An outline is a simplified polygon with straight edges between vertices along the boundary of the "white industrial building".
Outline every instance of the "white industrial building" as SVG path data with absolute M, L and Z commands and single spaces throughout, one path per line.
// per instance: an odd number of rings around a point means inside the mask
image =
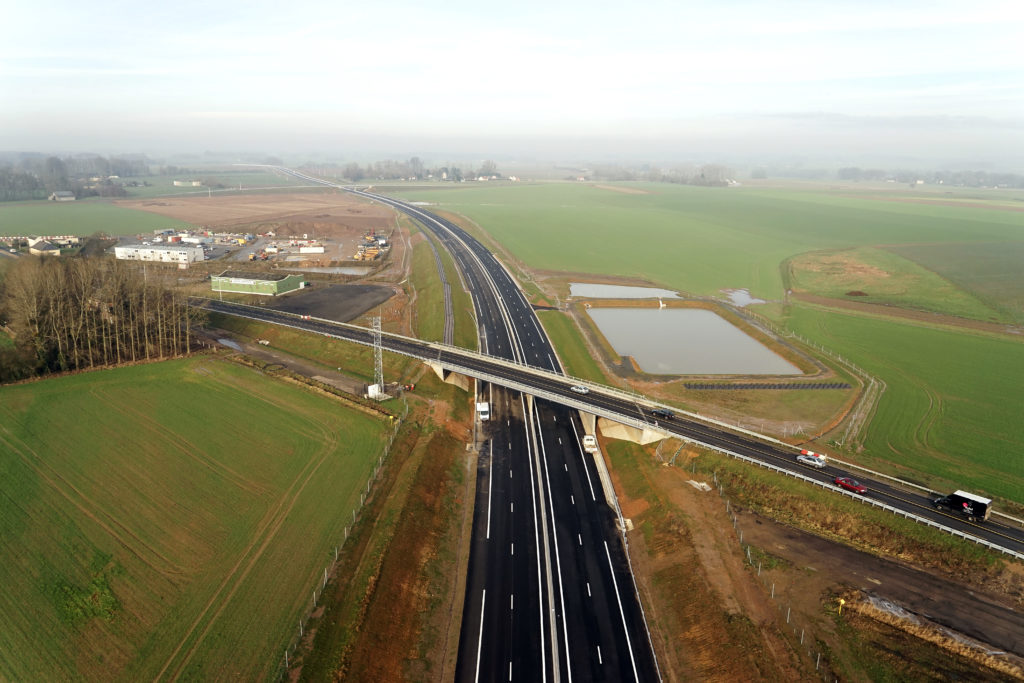
M 182 244 L 154 245 L 135 245 L 115 246 L 115 255 L 116 259 L 182 263 L 187 263 L 204 260 L 204 252 L 202 247 Z

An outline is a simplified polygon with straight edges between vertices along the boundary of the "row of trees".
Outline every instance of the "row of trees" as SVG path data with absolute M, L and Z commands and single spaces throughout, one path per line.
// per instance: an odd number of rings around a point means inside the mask
M 889 180 L 900 183 L 914 183 L 919 179 L 928 184 L 939 184 L 963 187 L 989 187 L 1024 188 L 1024 176 L 1011 173 L 996 173 L 984 171 L 921 171 L 900 169 L 891 171 L 879 169 L 864 169 L 857 167 L 844 167 L 837 170 L 837 178 L 841 180 L 859 181 L 864 180 L 870 181 Z
M 92 155 L 70 157 L 43 156 L 28 156 L 13 164 L 0 165 L 0 201 L 37 200 L 46 198 L 51 193 L 58 190 L 73 191 L 78 198 L 89 196 L 124 196 L 125 192 L 122 183 L 114 181 L 110 177 L 124 178 L 149 174 L 148 162 L 143 158 L 118 159 Z M 100 178 L 95 182 L 92 178 Z
M 21 258 L 11 267 L 0 286 L 0 319 L 6 322 L 15 342 L 15 347 L 0 349 L 0 382 L 29 376 L 143 360 L 171 357 L 191 352 L 195 344 L 193 333 L 202 321 L 203 312 L 189 307 L 184 293 L 164 285 L 159 278 L 148 278 L 141 264 L 98 258 Z
M 323 165 L 308 165 L 303 168 L 306 172 L 322 175 L 332 175 L 356 182 L 366 179 L 375 180 L 392 180 L 412 178 L 424 179 L 431 176 L 435 179 L 458 182 L 464 179 L 474 179 L 480 176 L 489 177 L 499 175 L 496 162 L 485 159 L 478 168 L 463 169 L 449 162 L 446 166 L 427 167 L 420 158 L 415 156 L 405 161 L 387 160 L 370 163 L 363 166 L 353 161 L 341 167 L 333 164 Z
M 724 186 L 735 177 L 735 170 L 720 164 L 680 165 L 664 168 L 643 164 L 636 168 L 618 165 L 598 166 L 591 170 L 581 169 L 568 179 L 582 177 L 595 180 L 624 181 L 640 180 L 651 182 L 661 182 L 681 184 L 711 186 Z

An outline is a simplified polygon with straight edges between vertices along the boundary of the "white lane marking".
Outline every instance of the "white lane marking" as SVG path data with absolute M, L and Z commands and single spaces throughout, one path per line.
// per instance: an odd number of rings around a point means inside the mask
M 557 422 L 557 416 L 555 415 L 553 415 L 553 421 L 556 422 Z
M 509 664 L 509 681 L 512 681 L 512 661 L 510 661 Z
M 558 437 L 558 442 L 561 446 L 562 444 L 562 438 L 560 437 Z
M 571 494 L 571 502 L 574 506 L 575 504 L 574 497 L 575 496 Z
M 552 496 L 552 489 L 547 464 L 546 450 L 542 439 L 539 440 L 548 500 L 548 513 L 550 517 L 552 529 L 556 529 L 554 506 Z M 555 562 L 558 579 L 559 596 L 561 607 L 561 614 L 565 616 L 566 612 L 564 598 L 564 578 L 561 572 L 559 545 L 557 539 L 557 532 L 553 532 L 553 537 L 555 553 Z M 565 650 L 567 680 L 571 683 L 572 679 L 572 673 L 571 660 L 569 652 L 569 643 L 568 625 L 563 617 L 563 639 Z M 536 415 L 536 426 L 539 434 L 541 425 L 538 411 Z
M 512 471 L 510 467 L 509 474 L 509 478 L 512 478 Z
M 603 658 L 602 660 L 601 650 L 600 646 L 597 646 L 597 652 L 599 660 L 599 664 L 603 664 Z
M 484 624 L 484 608 L 486 597 L 486 590 L 484 589 L 482 593 L 481 609 L 480 630 L 478 640 L 478 652 L 476 666 L 475 680 L 479 682 L 480 665 L 482 646 L 482 636 Z
M 567 472 L 567 463 L 563 463 L 564 470 Z
M 557 370 L 556 364 L 555 363 L 550 353 L 546 354 L 548 355 L 549 360 L 552 370 Z
M 491 515 L 491 495 L 493 475 L 493 442 L 490 442 L 490 458 L 488 478 L 488 511 L 486 535 L 486 539 L 489 540 L 490 535 Z
M 582 541 L 581 534 L 578 533 L 578 542 L 581 547 L 582 545 Z
M 608 546 L 607 541 L 604 544 L 607 558 L 619 607 L 631 661 L 635 680 L 639 681 L 638 673 L 627 626 L 620 596 Z
M 543 522 L 545 529 L 545 541 L 547 537 L 546 520 L 539 517 L 537 510 L 537 490 L 539 483 L 534 472 L 533 462 L 535 454 L 530 437 L 533 424 L 526 407 L 525 399 L 520 393 L 520 400 L 524 418 L 523 425 L 527 438 L 528 461 L 531 481 L 531 499 L 533 506 L 533 513 L 537 562 L 538 585 L 543 586 L 542 579 L 541 556 L 542 549 L 540 538 L 539 524 Z M 552 650 L 551 654 L 552 664 L 555 673 L 554 678 L 558 679 L 558 661 L 556 628 L 554 618 L 554 609 L 553 604 L 549 611 L 550 627 L 549 636 L 552 640 Z M 541 663 L 546 662 L 544 630 L 545 611 L 542 604 L 538 612 L 540 627 Z M 547 596 L 549 604 L 552 598 L 552 592 L 550 570 L 550 560 L 545 552 L 545 565 L 547 570 L 548 588 Z M 546 682 L 547 667 L 542 665 L 542 680 Z
M 591 590 L 589 582 L 586 582 L 586 586 L 588 595 L 588 597 L 592 597 Z
M 510 611 L 514 611 L 514 594 L 510 594 Z
M 511 549 L 509 554 L 514 556 L 514 543 L 511 543 L 510 546 Z
M 511 502 L 510 505 L 510 512 L 514 512 L 514 502 Z

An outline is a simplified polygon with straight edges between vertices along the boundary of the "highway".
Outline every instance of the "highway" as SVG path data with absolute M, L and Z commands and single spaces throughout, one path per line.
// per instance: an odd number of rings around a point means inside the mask
M 660 680 L 616 520 L 593 470 L 594 462 L 580 450 L 581 427 L 573 406 L 633 424 L 655 424 L 648 400 L 592 384 L 590 393 L 582 396 L 568 389 L 573 382 L 561 375 L 555 354 L 521 291 L 495 257 L 459 227 L 422 209 L 384 196 L 343 188 L 406 213 L 435 233 L 454 258 L 472 294 L 484 355 L 392 335 L 383 335 L 385 349 L 437 363 L 489 382 L 481 387 L 492 403 L 492 419 L 483 425 L 486 438 L 478 463 L 477 504 L 457 675 L 459 681 Z M 746 457 L 826 483 L 849 472 L 830 466 L 821 471 L 795 463 L 795 449 L 678 412 L 672 419 L 657 418 L 658 430 L 729 453 Z M 868 498 L 1024 554 L 1024 531 L 993 520 L 981 525 L 933 509 L 927 496 L 852 474 L 868 486 Z M 209 309 L 287 325 L 364 344 L 373 344 L 369 330 L 267 310 L 208 301 Z M 544 396 L 550 400 L 529 401 L 524 394 Z
M 583 453 L 579 445 L 583 430 L 577 414 L 562 405 L 533 399 L 500 386 L 486 386 L 487 398 L 495 404 L 481 455 L 463 624 L 456 678 L 467 681 L 627 680 L 656 681 L 660 676 L 614 511 L 596 478 L 592 457 Z M 483 353 L 490 356 L 551 371 L 556 379 L 562 370 L 531 306 L 511 276 L 487 249 L 456 225 L 419 208 L 387 197 L 349 190 L 364 197 L 393 206 L 432 231 L 454 259 L 472 296 Z M 437 359 L 446 360 L 443 348 Z

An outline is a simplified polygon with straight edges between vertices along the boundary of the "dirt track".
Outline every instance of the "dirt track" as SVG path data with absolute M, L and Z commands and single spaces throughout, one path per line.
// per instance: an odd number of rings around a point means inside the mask
M 752 513 L 738 514 L 745 541 L 787 561 L 801 574 L 789 597 L 795 602 L 810 599 L 816 603 L 830 585 L 842 584 L 894 602 L 919 616 L 1002 650 L 1024 657 L 1024 613 L 1015 610 L 1008 600 L 957 584 L 941 577 L 835 543 L 791 527 L 784 526 Z

